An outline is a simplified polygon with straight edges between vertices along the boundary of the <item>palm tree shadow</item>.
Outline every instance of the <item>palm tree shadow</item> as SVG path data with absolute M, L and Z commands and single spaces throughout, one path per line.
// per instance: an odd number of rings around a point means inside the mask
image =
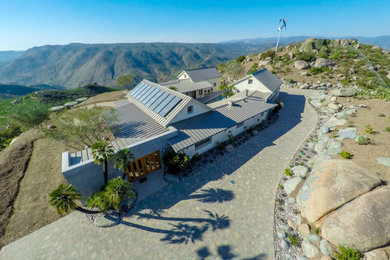
M 198 199 L 199 202 L 208 203 L 222 203 L 224 202 L 233 200 L 235 197 L 234 193 L 232 191 L 219 188 L 213 189 L 215 188 L 211 188 L 207 189 L 202 189 L 200 193 L 193 194 L 189 195 L 187 199 Z

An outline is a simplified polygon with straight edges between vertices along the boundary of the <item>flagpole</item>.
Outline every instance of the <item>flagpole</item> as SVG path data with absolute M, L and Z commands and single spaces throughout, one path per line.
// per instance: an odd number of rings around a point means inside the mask
M 275 52 L 277 52 L 280 38 L 281 34 L 281 30 L 280 28 L 279 33 L 276 46 Z

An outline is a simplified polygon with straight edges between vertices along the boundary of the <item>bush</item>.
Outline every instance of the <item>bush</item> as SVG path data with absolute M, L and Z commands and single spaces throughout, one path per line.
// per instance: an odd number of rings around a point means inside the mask
M 110 180 L 105 188 L 101 191 L 96 193 L 87 199 L 87 207 L 92 208 L 98 207 L 101 212 L 106 213 L 111 209 L 120 210 L 122 206 L 122 202 L 130 199 L 136 195 L 131 190 L 131 184 L 125 180 L 119 177 Z M 130 206 L 128 202 L 127 206 Z
M 300 245 L 300 241 L 298 237 L 298 236 L 292 234 L 288 234 L 288 237 L 290 241 L 290 244 L 294 246 L 298 246 Z
M 313 229 L 313 232 L 318 235 L 321 234 L 321 229 L 318 227 L 317 227 Z
M 342 151 L 340 154 L 341 157 L 345 159 L 351 159 L 352 155 L 348 152 L 346 151 Z
M 387 127 L 386 130 L 386 132 L 390 132 L 390 127 Z
M 177 174 L 181 171 L 185 169 L 190 166 L 191 161 L 188 156 L 183 153 L 177 153 L 173 151 L 169 151 L 165 152 L 162 159 L 164 164 L 167 168 L 168 171 L 172 174 Z
M 365 132 L 371 134 L 375 133 L 374 132 L 374 131 L 371 125 L 366 125 L 365 128 Z
M 357 143 L 360 145 L 366 145 L 370 143 L 371 141 L 372 140 L 368 137 L 363 135 L 362 136 L 358 136 L 357 139 Z
M 15 137 L 21 134 L 22 131 L 21 130 L 19 126 L 15 125 L 10 125 L 9 127 L 5 129 L 0 131 L 0 151 L 6 148 L 12 140 Z
M 316 57 L 314 53 L 308 52 L 297 52 L 299 53 L 295 53 L 296 57 L 296 60 L 303 60 L 309 62 L 315 61 L 316 59 Z
M 240 63 L 245 60 L 246 57 L 244 56 L 240 56 L 236 59 L 237 60 L 235 61 Z
M 336 252 L 336 259 L 339 260 L 359 260 L 361 257 L 360 253 L 353 249 L 344 247 L 340 245 L 339 246 L 340 252 Z
M 321 47 L 321 48 L 318 55 L 320 58 L 328 58 L 330 50 L 329 49 L 327 46 L 325 46 Z
M 321 68 L 315 67 L 311 67 L 309 70 L 310 74 L 315 75 L 316 75 L 323 72 L 324 70 Z
M 261 55 L 261 59 L 264 59 L 269 57 L 269 58 L 273 59 L 275 56 L 276 55 L 275 50 L 271 49 L 267 51 L 262 53 Z
M 284 171 L 284 174 L 291 177 L 292 175 L 293 177 L 293 173 L 290 168 L 286 168 Z

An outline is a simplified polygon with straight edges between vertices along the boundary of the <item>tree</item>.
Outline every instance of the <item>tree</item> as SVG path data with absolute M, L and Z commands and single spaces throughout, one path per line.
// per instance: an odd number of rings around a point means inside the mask
M 58 187 L 49 194 L 49 201 L 50 205 L 56 208 L 58 214 L 61 214 L 66 213 L 70 210 L 74 209 L 84 213 L 96 213 L 93 211 L 87 210 L 77 205 L 75 201 L 81 199 L 81 195 L 79 191 L 77 191 L 75 187 L 71 185 L 60 184 Z
M 95 142 L 102 139 L 103 136 L 110 133 L 110 126 L 117 122 L 118 118 L 118 115 L 114 109 L 108 111 L 103 108 L 96 107 L 90 108 L 92 109 L 82 108 L 66 111 L 56 114 L 52 114 L 51 120 L 51 124 L 56 127 L 53 129 L 42 129 L 46 137 L 52 138 L 56 140 L 64 142 L 67 146 L 79 149 L 86 146 L 90 147 Z
M 10 120 L 14 121 L 18 124 L 19 124 L 25 128 L 30 128 L 41 124 L 44 120 L 48 119 L 49 115 L 49 113 L 48 106 L 40 103 L 38 102 L 22 102 L 22 103 L 15 107 L 12 112 L 9 116 Z
M 172 86 L 171 86 L 168 88 L 175 91 L 179 91 L 178 90 L 176 87 Z
M 189 157 L 186 154 L 182 153 L 177 153 L 174 151 L 166 151 L 163 156 L 163 162 L 166 166 L 169 172 L 173 174 L 177 174 L 181 171 L 185 169 L 190 166 L 191 161 Z
M 129 200 L 135 196 L 134 192 L 131 189 L 131 184 L 125 180 L 124 180 L 119 177 L 109 180 L 108 184 L 103 191 L 96 193 L 87 199 L 87 206 L 92 208 L 97 207 L 101 212 L 106 213 L 111 209 L 120 210 L 122 205 L 122 202 L 128 200 L 127 206 L 130 206 Z
M 230 79 L 236 79 L 238 78 L 240 74 L 244 73 L 244 70 L 240 63 L 235 62 L 231 62 L 229 63 L 228 63 L 224 70 L 225 76 L 229 78 Z
M 222 96 L 225 98 L 227 98 L 233 95 L 234 95 L 234 88 L 231 84 L 231 86 L 221 85 L 218 88 L 218 90 L 222 92 Z
M 117 84 L 122 87 L 127 89 L 130 88 L 133 83 L 134 83 L 134 79 L 132 75 L 128 74 L 120 76 L 117 80 Z
M 122 172 L 122 179 L 125 179 L 126 174 L 128 170 L 129 164 L 129 163 L 136 158 L 134 156 L 130 149 L 126 148 L 124 148 L 117 153 L 117 159 L 115 163 L 114 167 L 120 169 Z
M 103 166 L 104 184 L 107 185 L 108 183 L 108 161 L 113 158 L 114 154 L 114 150 L 113 147 L 108 141 L 104 140 L 101 140 L 94 143 L 91 148 L 94 159 L 94 162 L 99 165 L 103 163 Z

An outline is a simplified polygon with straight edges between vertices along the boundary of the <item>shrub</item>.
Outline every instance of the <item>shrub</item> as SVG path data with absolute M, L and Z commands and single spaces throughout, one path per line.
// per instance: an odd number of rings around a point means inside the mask
M 191 164 L 193 165 L 197 162 L 200 161 L 200 157 L 198 153 L 196 153 L 192 156 L 191 160 Z
M 122 202 L 130 199 L 136 195 L 131 190 L 131 184 L 125 180 L 118 177 L 109 181 L 108 180 L 108 185 L 101 191 L 96 193 L 87 199 L 87 207 L 91 208 L 97 207 L 101 212 L 106 213 L 111 209 L 120 210 L 122 206 Z M 128 202 L 127 206 L 130 206 Z
M 321 234 L 321 229 L 318 227 L 317 227 L 313 229 L 313 232 L 318 235 Z
M 352 155 L 348 152 L 346 151 L 342 151 L 340 154 L 341 157 L 345 159 L 351 159 Z
M 374 131 L 371 125 L 366 125 L 365 128 L 365 132 L 371 134 L 375 133 L 374 132 Z
M 290 168 L 286 168 L 284 171 L 284 174 L 291 177 L 292 175 L 293 177 L 293 173 Z
M 173 174 L 177 174 L 181 171 L 187 168 L 190 164 L 190 160 L 188 156 L 183 153 L 177 153 L 173 151 L 169 151 L 165 152 L 162 159 L 164 164 L 167 168 L 168 171 Z
M 246 57 L 244 56 L 240 56 L 236 59 L 237 60 L 235 61 L 240 63 L 245 60 Z
M 339 246 L 340 252 L 336 252 L 336 259 L 339 260 L 359 260 L 361 257 L 360 253 L 353 249 L 344 247 L 340 245 Z
M 386 130 L 386 132 L 390 132 L 390 127 L 387 127 Z
M 298 237 L 298 236 L 292 234 L 288 234 L 288 237 L 290 241 L 290 244 L 294 246 L 298 246 L 300 245 L 300 241 Z
M 370 143 L 371 141 L 372 140 L 368 137 L 363 135 L 362 136 L 358 136 L 357 139 L 358 144 L 361 145 L 366 145 Z
M 261 55 L 261 59 L 264 59 L 269 57 L 269 58 L 273 59 L 275 56 L 276 55 L 275 50 L 271 49 L 267 51 L 262 53 Z
M 6 148 L 12 140 L 15 137 L 21 134 L 21 130 L 19 126 L 15 125 L 10 125 L 9 127 L 5 129 L 0 131 L 0 151 Z
M 330 50 L 329 49 L 327 46 L 325 46 L 321 47 L 321 48 L 318 55 L 320 58 L 328 58 Z
M 309 62 L 315 61 L 316 57 L 314 53 L 308 52 L 297 52 L 299 53 L 295 53 L 297 61 L 298 60 L 303 60 Z
M 316 67 L 311 67 L 309 70 L 310 74 L 315 75 L 316 75 L 323 72 L 324 70 L 325 72 L 325 69 Z

